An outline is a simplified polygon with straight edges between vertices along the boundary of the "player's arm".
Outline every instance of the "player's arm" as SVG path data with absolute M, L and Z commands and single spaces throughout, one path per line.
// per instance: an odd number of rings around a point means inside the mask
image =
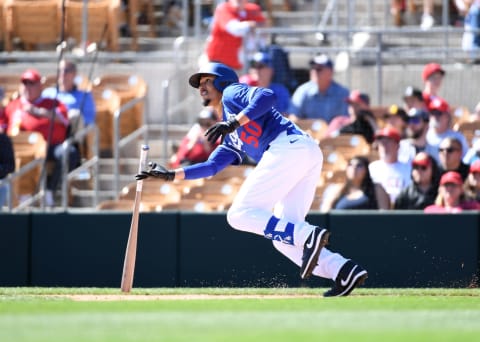
M 255 87 L 250 89 L 250 93 L 248 96 L 248 105 L 236 115 L 231 117 L 226 121 L 216 123 L 216 124 L 208 129 L 205 134 L 210 142 L 217 141 L 219 137 L 222 137 L 222 141 L 225 136 L 235 131 L 239 127 L 267 113 L 274 105 L 276 98 L 272 90 L 265 88 Z M 228 98 L 230 97 L 234 99 L 237 95 L 237 88 L 235 85 L 225 88 L 223 96 Z M 242 102 L 240 98 L 238 102 Z
M 168 181 L 188 179 L 196 179 L 209 177 L 214 175 L 222 170 L 229 165 L 237 163 L 241 160 L 241 155 L 233 149 L 229 147 L 221 145 L 212 152 L 207 161 L 172 170 L 167 169 L 164 167 L 153 162 L 149 162 L 149 168 L 134 176 L 138 180 L 153 177 L 162 179 Z

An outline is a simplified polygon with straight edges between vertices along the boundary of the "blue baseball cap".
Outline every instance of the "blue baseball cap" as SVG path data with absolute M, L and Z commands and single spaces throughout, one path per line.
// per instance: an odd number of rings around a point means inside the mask
M 263 52 L 257 52 L 251 57 L 250 62 L 251 67 L 255 68 L 256 66 L 260 66 L 264 65 L 265 66 L 272 67 L 272 61 L 270 57 L 267 53 Z

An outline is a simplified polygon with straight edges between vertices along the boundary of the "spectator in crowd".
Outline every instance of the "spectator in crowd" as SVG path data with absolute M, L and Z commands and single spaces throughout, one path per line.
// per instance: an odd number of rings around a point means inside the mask
M 463 162 L 466 164 L 470 165 L 474 162 L 478 160 L 480 160 L 480 139 L 476 139 L 473 144 L 472 146 L 467 152 L 463 158 Z
M 370 176 L 368 167 L 369 161 L 367 157 L 363 156 L 355 156 L 349 160 L 345 171 L 346 181 L 343 185 L 339 185 L 337 189 L 327 192 L 332 196 L 326 196 L 322 205 L 322 211 L 328 211 L 332 209 L 390 209 L 390 199 L 384 188 L 379 184 L 374 184 Z
M 465 136 L 460 132 L 452 130 L 452 123 L 453 119 L 448 105 L 442 98 L 436 98 L 432 101 L 431 101 L 428 107 L 430 114 L 430 125 L 427 134 L 427 141 L 430 145 L 439 147 L 441 141 L 447 137 L 452 137 L 456 138 L 461 142 L 462 148 L 461 155 L 464 156 L 468 150 L 469 146 Z M 438 152 L 432 156 L 437 160 L 439 160 Z
M 79 90 L 75 82 L 77 75 L 77 65 L 72 61 L 63 59 L 59 64 L 58 95 L 56 87 L 50 87 L 43 90 L 42 95 L 43 98 L 57 99 L 67 106 L 71 132 L 72 136 L 77 131 L 86 125 L 90 125 L 95 123 L 96 110 L 93 96 L 90 91 Z
M 373 182 L 382 185 L 383 187 L 390 197 L 390 202 L 393 204 L 400 191 L 411 183 L 411 164 L 405 163 L 398 161 L 398 155 L 399 143 L 401 138 L 398 130 L 393 127 L 388 126 L 376 132 L 375 141 L 378 146 L 379 159 L 371 162 L 369 165 L 369 169 Z
M 466 198 L 473 201 L 480 203 L 480 159 L 471 164 L 469 169 L 469 173 L 465 182 L 464 183 L 464 187 Z
M 394 209 L 409 210 L 422 210 L 429 205 L 433 204 L 436 198 L 438 191 L 440 173 L 436 161 L 432 156 L 425 152 L 419 152 L 414 158 L 412 162 L 412 169 L 411 173 L 412 183 L 401 190 L 394 203 Z
M 325 137 L 333 137 L 339 134 L 359 134 L 365 137 L 365 139 L 368 143 L 372 143 L 374 139 L 374 134 L 377 128 L 376 121 L 370 109 L 370 99 L 368 95 L 357 90 L 353 90 L 348 98 L 347 98 L 349 117 L 341 116 L 335 117 L 330 123 L 325 133 Z
M 480 210 L 480 203 L 473 201 L 467 199 L 464 192 L 463 185 L 463 181 L 461 176 L 458 172 L 450 171 L 444 174 L 443 174 L 440 180 L 440 184 L 437 197 L 434 204 L 427 206 L 424 210 L 425 213 L 458 213 L 467 210 Z
M 15 163 L 14 150 L 13 145 L 11 140 L 0 127 L 0 182 L 7 177 L 9 173 L 15 172 Z M 0 187 L 0 210 L 6 202 L 7 196 L 9 189 L 8 184 L 2 184 Z
M 33 69 L 26 69 L 21 76 L 21 81 L 19 89 L 20 97 L 12 101 L 6 106 L 4 120 L 8 127 L 7 132 L 11 135 L 17 135 L 19 130 L 26 131 L 34 131 L 39 132 L 48 143 L 47 160 L 52 161 L 54 165 L 53 172 L 47 176 L 47 182 L 45 199 L 48 206 L 54 206 L 54 193 L 57 189 L 61 180 L 63 147 L 62 144 L 65 140 L 69 123 L 67 109 L 62 102 L 41 97 L 42 89 L 41 76 L 37 70 Z M 73 169 L 79 162 L 79 154 L 75 146 L 70 145 L 69 153 L 69 169 Z M 50 138 L 50 126 L 54 126 Z
M 274 71 L 271 58 L 266 52 L 256 52 L 250 60 L 250 65 L 249 72 L 239 78 L 239 82 L 247 84 L 251 86 L 255 86 L 272 89 L 276 96 L 276 102 L 275 106 L 282 114 L 286 114 L 290 105 L 290 94 L 285 85 L 272 82 Z
M 467 178 L 469 171 L 469 165 L 465 164 L 462 160 L 462 146 L 460 140 L 454 137 L 445 137 L 441 142 L 438 149 L 439 153 L 439 164 L 440 170 L 442 174 L 448 171 L 456 171 L 462 176 L 462 180 L 465 180 Z
M 206 130 L 215 124 L 219 119 L 218 115 L 213 107 L 208 106 L 202 109 L 199 114 L 196 122 L 190 129 L 186 136 L 182 139 L 177 151 L 170 159 L 170 167 L 175 168 L 181 167 L 198 163 L 207 160 L 212 151 L 218 146 L 219 142 L 211 143 L 206 139 L 205 134 Z
M 333 78 L 334 72 L 333 67 L 333 61 L 327 56 L 323 54 L 316 56 L 310 60 L 310 80 L 299 86 L 293 94 L 289 112 L 291 120 L 295 121 L 299 119 L 321 119 L 329 123 L 337 116 L 344 116 L 348 117 L 348 105 L 346 101 L 350 93 L 348 89 L 336 82 Z
M 236 70 L 241 70 L 243 67 L 244 55 L 248 53 L 242 49 L 245 45 L 249 51 L 256 51 L 262 43 L 255 42 L 253 33 L 256 27 L 260 27 L 265 25 L 266 19 L 263 14 L 260 6 L 247 0 L 227 0 L 217 6 L 214 12 L 210 35 L 207 39 L 205 50 L 207 61 L 216 62 L 220 62 Z M 243 39 L 247 40 L 246 44 Z
M 478 52 L 480 48 L 480 32 L 472 32 L 472 30 L 476 30 L 480 29 L 480 0 L 471 0 L 471 4 L 465 17 L 464 24 L 464 31 L 462 39 L 462 49 L 470 53 L 471 57 L 471 62 L 478 63 Z
M 412 86 L 407 86 L 404 92 L 403 98 L 404 105 L 406 112 L 410 111 L 413 108 L 427 110 L 426 105 L 423 96 L 422 91 Z
M 400 141 L 399 155 L 398 156 L 399 160 L 403 162 L 410 163 L 418 153 L 424 151 L 430 155 L 437 155 L 437 147 L 429 144 L 426 138 L 427 132 L 429 128 L 429 119 L 430 115 L 426 110 L 422 109 L 413 108 L 408 111 L 408 117 L 406 133 L 406 138 Z
M 403 138 L 405 137 L 408 118 L 408 116 L 405 110 L 397 105 L 391 105 L 386 113 L 384 113 L 383 118 L 384 126 L 388 126 L 393 127 L 399 132 L 401 137 Z
M 427 108 L 430 106 L 430 102 L 438 98 L 446 102 L 443 98 L 441 98 L 439 93 L 446 73 L 440 64 L 436 63 L 430 63 L 425 65 L 422 74 L 422 79 L 424 83 L 424 87 L 422 92 L 425 104 L 426 104 Z

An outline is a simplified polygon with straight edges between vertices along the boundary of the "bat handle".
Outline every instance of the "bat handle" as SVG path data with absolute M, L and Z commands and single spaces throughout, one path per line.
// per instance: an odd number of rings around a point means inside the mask
M 141 148 L 140 158 L 139 165 L 138 173 L 140 173 L 145 169 L 146 165 L 149 148 L 149 146 L 145 144 L 143 144 Z M 138 180 L 137 183 L 137 188 L 136 190 L 137 192 L 142 191 L 143 181 L 144 180 Z
M 139 166 L 139 173 L 144 169 L 146 165 L 148 152 L 149 150 L 149 146 L 145 144 L 141 147 L 140 159 Z

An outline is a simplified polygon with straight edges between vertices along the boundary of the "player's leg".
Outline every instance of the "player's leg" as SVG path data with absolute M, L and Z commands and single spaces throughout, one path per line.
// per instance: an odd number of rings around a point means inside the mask
M 345 258 L 340 253 L 334 253 L 324 247 L 322 247 L 317 264 L 313 269 L 312 274 L 321 277 L 334 280 L 335 284 L 332 289 L 326 292 L 324 296 L 336 296 L 347 295 L 358 285 L 364 282 L 367 276 L 367 272 L 357 264 Z M 319 167 L 305 176 L 277 203 L 274 212 L 276 216 L 291 221 L 303 221 L 309 210 L 314 197 L 315 187 L 321 171 L 321 163 Z M 275 241 L 273 241 L 274 247 L 300 267 L 303 262 L 303 251 L 299 249 L 289 245 Z
M 305 182 L 305 178 L 309 179 L 312 186 L 305 189 L 304 198 L 300 196 L 297 211 L 304 212 L 310 207 L 314 192 L 315 183 L 319 176 L 322 163 L 322 156 L 317 144 L 307 137 L 285 135 L 276 139 L 274 144 L 265 153 L 255 169 L 247 178 L 238 193 L 227 215 L 227 219 L 231 226 L 237 229 L 256 233 L 271 239 L 299 247 L 303 254 L 303 261 L 301 265 L 301 276 L 304 278 L 308 277 L 317 261 L 319 253 L 328 240 L 328 231 L 305 222 L 304 217 L 298 220 L 291 220 L 287 217 L 282 218 L 272 215 L 272 210 L 279 199 L 285 198 L 299 184 Z
M 276 233 L 275 238 L 284 240 L 285 242 L 302 247 L 314 227 L 303 220 L 297 221 L 290 221 L 276 218 L 272 215 L 272 211 L 279 198 L 283 198 L 292 188 L 292 183 L 298 182 L 298 177 L 292 169 L 289 175 L 282 164 L 285 158 L 277 154 L 267 151 L 261 160 L 248 176 L 245 180 L 235 198 L 227 214 L 227 219 L 229 223 L 233 228 L 265 236 L 265 231 L 273 227 Z M 298 169 L 304 167 L 304 165 L 297 165 Z

